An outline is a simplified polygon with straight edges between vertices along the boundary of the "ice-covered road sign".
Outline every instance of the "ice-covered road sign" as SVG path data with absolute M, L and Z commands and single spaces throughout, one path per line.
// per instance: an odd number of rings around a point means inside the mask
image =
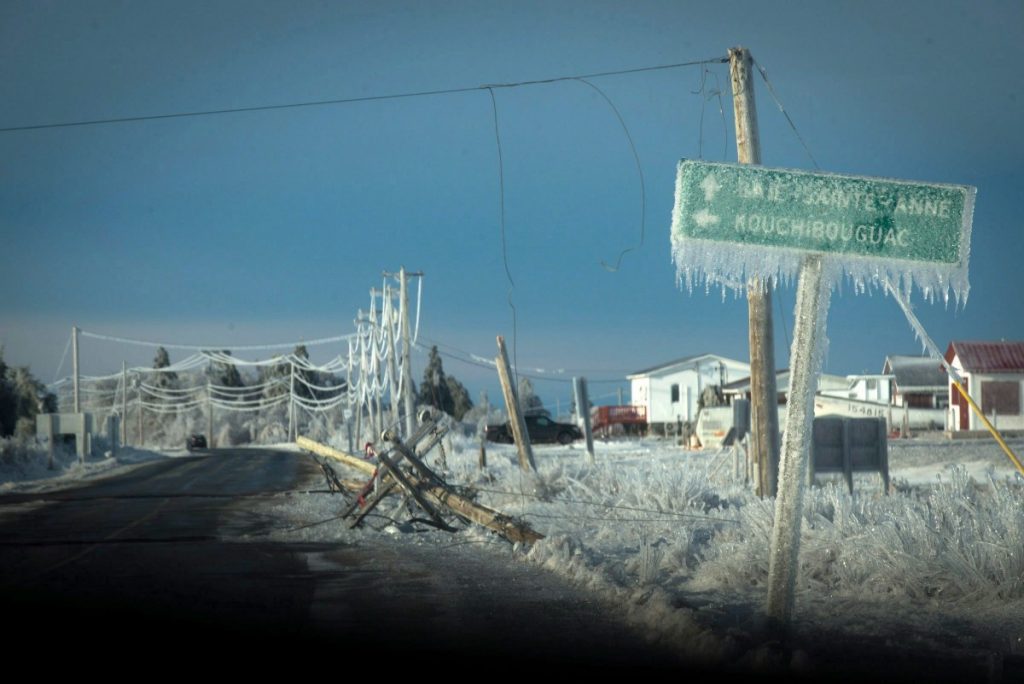
M 951 264 L 960 262 L 966 254 L 964 237 L 971 220 L 972 188 L 954 185 L 920 183 L 687 160 L 681 164 L 682 177 L 680 197 L 682 220 L 676 228 L 687 237 L 815 251 Z
M 774 274 L 766 271 L 793 271 L 801 254 L 813 252 L 835 255 L 855 277 L 879 271 L 876 264 L 883 263 L 882 271 L 898 276 L 908 272 L 919 282 L 924 274 L 924 287 L 965 284 L 975 189 L 968 186 L 926 183 L 689 160 L 679 163 L 672 237 L 680 270 L 695 268 L 715 276 L 730 260 L 734 265 L 727 277 Z M 688 247 L 695 260 L 686 259 Z

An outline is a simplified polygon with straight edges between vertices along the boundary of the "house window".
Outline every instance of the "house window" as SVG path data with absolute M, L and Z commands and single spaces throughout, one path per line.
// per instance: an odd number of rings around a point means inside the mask
M 680 390 L 678 384 L 672 384 L 670 389 L 671 393 L 671 403 L 678 403 L 680 396 Z
M 981 384 L 982 396 L 982 410 L 986 415 L 990 415 L 994 412 L 998 415 L 1020 415 L 1020 383 L 1016 381 L 986 381 Z

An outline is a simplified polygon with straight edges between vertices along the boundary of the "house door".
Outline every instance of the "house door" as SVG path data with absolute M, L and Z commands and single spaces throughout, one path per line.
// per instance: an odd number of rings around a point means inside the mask
M 952 389 L 957 399 L 959 416 L 959 428 L 962 430 L 969 430 L 970 416 L 970 407 L 966 399 L 954 385 Z M 969 391 L 969 381 L 966 377 L 962 383 L 965 390 Z

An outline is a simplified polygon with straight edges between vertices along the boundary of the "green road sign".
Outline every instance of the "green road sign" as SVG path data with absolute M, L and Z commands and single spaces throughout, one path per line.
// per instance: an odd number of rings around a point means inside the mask
M 967 186 L 924 183 L 688 160 L 681 162 L 677 182 L 676 219 L 673 225 L 673 239 L 692 239 L 864 257 L 966 266 L 975 189 Z

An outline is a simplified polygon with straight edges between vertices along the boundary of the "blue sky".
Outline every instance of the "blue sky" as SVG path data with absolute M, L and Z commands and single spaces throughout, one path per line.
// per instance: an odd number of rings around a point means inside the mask
M 90 126 L 0 132 L 0 338 L 8 363 L 30 366 L 46 382 L 53 379 L 72 324 L 97 332 L 168 342 L 227 345 L 309 339 L 347 333 L 383 270 L 424 270 L 423 338 L 491 357 L 496 333 L 514 338 L 509 294 L 516 310 L 515 342 L 519 364 L 608 379 L 673 358 L 709 351 L 742 359 L 747 357 L 746 301 L 679 290 L 670 257 L 669 232 L 675 165 L 680 157 L 736 160 L 726 64 L 701 66 L 592 78 L 615 104 L 632 133 L 645 177 L 646 220 L 643 246 L 640 240 L 640 186 L 631 148 L 613 111 L 599 94 L 578 80 L 495 90 L 504 164 L 507 258 L 514 288 L 505 274 L 500 228 L 497 156 L 490 99 L 486 90 L 426 97 Z M 76 2 L 5 2 L 0 8 L 0 128 L 259 106 L 504 83 L 717 58 L 744 44 L 762 66 L 823 170 L 977 186 L 968 301 L 962 310 L 915 300 L 920 318 L 941 347 L 951 339 L 1024 339 L 1019 198 L 1023 177 L 1021 2 L 737 2 L 115 2 Z M 883 296 L 854 296 L 849 288 L 832 299 L 826 372 L 879 372 L 886 354 L 921 351 L 895 302 Z M 758 77 L 756 94 L 765 165 L 810 169 L 812 164 Z M 83 342 L 83 371 L 96 374 L 151 360 L 152 350 Z M 780 288 L 776 310 L 777 365 L 787 366 L 794 294 L 792 286 Z M 497 396 L 494 373 L 449 359 L 445 367 L 471 387 Z M 537 382 L 538 392 L 550 402 L 569 397 L 568 384 Z M 629 246 L 617 272 L 603 268 Z M 723 88 L 725 127 L 714 91 Z M 320 359 L 341 350 L 320 347 Z

